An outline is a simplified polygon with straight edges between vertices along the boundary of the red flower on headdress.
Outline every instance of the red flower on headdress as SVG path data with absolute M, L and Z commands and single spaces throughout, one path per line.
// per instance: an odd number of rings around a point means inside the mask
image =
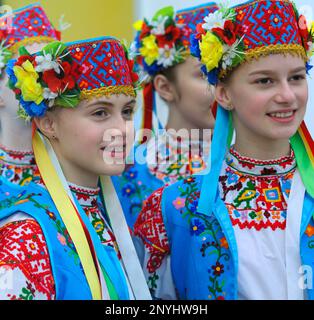
M 136 83 L 139 79 L 139 77 L 137 73 L 133 71 L 134 69 L 134 60 L 127 60 L 128 65 L 129 67 L 131 78 L 133 83 Z
M 200 40 L 202 35 L 205 35 L 206 34 L 206 30 L 203 27 L 203 23 L 199 23 L 198 25 L 197 23 L 196 29 L 197 33 L 195 37 L 196 39 Z
M 6 40 L 6 39 L 8 35 L 8 33 L 6 29 L 0 29 L 0 40 Z
M 144 21 L 142 27 L 142 28 L 139 38 L 141 40 L 147 36 L 151 33 L 151 29 Z
M 303 44 L 306 50 L 309 50 L 309 43 L 308 45 L 309 37 L 309 32 L 307 27 L 307 23 L 306 19 L 304 15 L 300 15 L 298 23 L 299 28 L 299 32 L 303 41 Z
M 76 83 L 76 80 L 80 72 L 79 70 L 79 66 L 75 63 L 70 64 L 69 62 L 65 61 L 61 63 L 61 67 L 62 67 L 59 74 L 58 74 L 52 69 L 44 72 L 43 75 L 43 81 L 47 84 L 49 88 L 52 92 L 56 93 L 65 89 L 70 90 L 74 88 Z
M 224 24 L 224 29 L 218 28 L 213 28 L 212 31 L 223 40 L 226 44 L 230 46 L 233 45 L 236 40 L 237 31 L 237 27 L 235 25 L 231 20 L 227 20 Z
M 158 35 L 156 36 L 159 48 L 160 47 L 165 47 L 167 44 L 170 48 L 174 47 L 175 42 L 181 37 L 181 29 L 173 25 L 171 25 L 167 27 L 167 28 L 164 35 Z
M 17 66 L 22 66 L 23 63 L 28 60 L 33 64 L 33 63 L 35 59 L 33 56 L 29 55 L 24 55 L 20 56 L 15 64 Z

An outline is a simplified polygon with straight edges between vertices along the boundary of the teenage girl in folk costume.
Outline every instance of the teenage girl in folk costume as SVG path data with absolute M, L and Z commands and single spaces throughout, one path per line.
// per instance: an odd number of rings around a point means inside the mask
M 23 48 L 20 57 L 8 67 L 9 83 L 21 105 L 20 115 L 26 119 L 33 119 L 33 148 L 36 162 L 42 178 L 37 184 L 31 182 L 27 188 L 11 184 L 2 179 L 0 189 L 0 266 L 7 276 L 11 276 L 13 284 L 0 291 L 1 299 L 149 299 L 149 293 L 124 217 L 109 176 L 123 172 L 125 157 L 132 144 L 133 129 L 132 118 L 135 105 L 135 87 L 138 77 L 132 70 L 132 64 L 120 42 L 110 37 L 90 39 L 68 44 L 54 42 L 45 46 L 41 52 L 31 55 Z
M 60 40 L 60 32 L 54 28 L 40 5 L 35 4 L 20 9 L 14 10 L 8 19 L 7 15 L 0 18 L 0 23 L 2 27 L 1 39 L 0 58 L 2 70 L 1 74 L 0 83 L 1 88 L 0 107 L 1 134 L 0 141 L 0 167 L 1 175 L 11 182 L 23 185 L 28 183 L 33 179 L 39 179 L 39 173 L 34 158 L 31 145 L 31 125 L 16 116 L 19 106 L 18 102 L 15 98 L 15 94 L 7 87 L 8 78 L 5 72 L 6 66 L 11 57 L 17 57 L 19 48 L 25 46 L 31 54 L 39 51 L 48 43 L 53 41 Z
M 155 296 L 188 299 L 314 299 L 313 287 L 302 280 L 302 266 L 313 266 L 314 258 L 313 244 L 314 232 L 313 208 L 314 204 L 313 165 L 313 142 L 303 121 L 308 97 L 307 73 L 310 68 L 309 60 L 313 52 L 313 29 L 309 31 L 304 16 L 299 15 L 291 1 L 261 0 L 249 2 L 230 8 L 224 7 L 205 18 L 194 38 L 192 52 L 202 62 L 208 81 L 216 86 L 215 95 L 219 104 L 211 150 L 210 172 L 204 176 L 193 176 L 173 185 L 157 191 L 148 199 L 135 225 L 135 235 L 143 239 L 145 254 L 144 268 L 151 289 Z M 234 127 L 236 135 L 234 145 L 230 146 Z
M 155 96 L 156 92 L 169 107 L 169 118 L 164 132 L 158 132 L 147 142 L 136 147 L 133 153 L 135 164 L 128 167 L 121 177 L 114 177 L 114 182 L 120 198 L 128 224 L 132 228 L 144 201 L 151 193 L 163 185 L 175 182 L 191 174 L 202 171 L 205 167 L 205 162 L 208 156 L 211 131 L 214 125 L 214 118 L 212 113 L 213 97 L 213 87 L 208 85 L 200 69 L 200 62 L 189 54 L 190 34 L 207 14 L 217 9 L 216 3 L 208 3 L 204 5 L 180 10 L 175 14 L 172 7 L 167 7 L 158 11 L 151 21 L 146 20 L 135 23 L 138 32 L 133 47 L 137 65 L 145 75 L 146 83 L 143 90 L 144 108 L 143 128 L 149 136 L 153 126 L 153 116 L 156 112 Z M 207 129 L 207 135 L 202 136 L 203 129 Z M 198 129 L 196 135 L 193 136 L 193 129 Z

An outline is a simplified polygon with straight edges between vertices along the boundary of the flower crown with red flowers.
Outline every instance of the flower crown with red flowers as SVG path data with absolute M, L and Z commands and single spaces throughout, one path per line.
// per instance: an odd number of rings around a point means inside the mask
M 107 37 L 92 39 L 66 44 L 59 42 L 53 42 L 44 47 L 43 50 L 31 56 L 23 46 L 20 50 L 20 57 L 16 60 L 10 60 L 7 65 L 7 73 L 9 77 L 9 86 L 14 92 L 20 104 L 19 116 L 25 119 L 44 116 L 48 108 L 55 106 L 69 108 L 73 108 L 77 106 L 80 100 L 96 97 L 122 93 L 127 95 L 136 96 L 136 90 L 138 86 L 138 76 L 133 70 L 134 62 L 130 60 L 124 46 L 116 39 Z
M 309 30 L 304 16 L 299 14 L 294 4 L 288 0 L 253 0 L 231 8 L 221 5 L 220 9 L 210 14 L 205 18 L 203 23 L 198 25 L 196 34 L 194 34 L 192 43 L 197 43 L 197 45 L 191 46 L 191 54 L 199 59 L 202 63 L 202 71 L 207 77 L 209 83 L 215 85 L 219 79 L 223 79 L 231 70 L 245 61 L 271 54 L 282 53 L 289 53 L 296 54 L 302 57 L 306 63 L 307 71 L 312 67 L 307 63 L 313 54 L 314 33 L 313 28 Z
M 9 77 L 9 86 L 15 93 L 16 97 L 20 104 L 20 108 L 18 112 L 19 116 L 25 119 L 42 116 L 46 113 L 47 109 L 56 105 L 63 107 L 74 107 L 78 104 L 80 95 L 80 89 L 77 84 L 75 79 L 81 71 L 80 66 L 74 62 L 66 45 L 60 42 L 52 42 L 43 48 L 43 50 L 34 55 L 30 55 L 24 47 L 20 48 L 20 57 L 16 60 L 10 60 L 6 71 Z
M 184 30 L 184 26 L 176 22 L 174 8 L 170 6 L 157 11 L 150 23 L 147 19 L 134 23 L 134 28 L 138 31 L 134 42 L 131 47 L 131 51 L 132 57 L 137 57 L 136 61 L 141 70 L 149 76 L 153 76 L 162 69 L 166 69 L 184 61 L 189 53 L 183 41 Z

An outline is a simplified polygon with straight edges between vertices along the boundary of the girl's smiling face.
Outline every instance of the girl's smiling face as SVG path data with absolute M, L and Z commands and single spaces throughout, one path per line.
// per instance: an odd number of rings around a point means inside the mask
M 94 98 L 90 100 L 84 100 L 75 108 L 63 108 L 57 107 L 53 110 L 48 112 L 45 117 L 36 119 L 37 125 L 44 134 L 49 137 L 51 143 L 57 155 L 65 175 L 68 181 L 83 186 L 90 187 L 94 187 L 100 175 L 116 175 L 123 172 L 125 165 L 125 159 L 131 148 L 134 134 L 133 129 L 133 116 L 136 100 L 132 97 L 122 94 L 106 97 Z
M 236 141 L 247 140 L 246 136 L 258 146 L 261 143 L 273 143 L 273 141 L 287 140 L 294 135 L 301 123 L 305 114 L 308 97 L 308 90 L 305 64 L 302 58 L 289 54 L 285 55 L 279 54 L 272 54 L 243 64 L 233 71 L 228 80 L 224 83 L 219 83 L 216 88 L 216 98 L 221 105 L 232 110 L 235 129 L 236 131 Z

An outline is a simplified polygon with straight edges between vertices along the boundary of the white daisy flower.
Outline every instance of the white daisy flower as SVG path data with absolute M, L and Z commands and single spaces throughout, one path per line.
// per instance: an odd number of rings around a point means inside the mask
M 129 55 L 130 59 L 134 59 L 135 57 L 139 55 L 137 46 L 135 41 L 133 41 L 130 46 L 129 51 Z
M 45 100 L 46 99 L 49 100 L 48 106 L 51 107 L 54 105 L 55 98 L 59 97 L 58 96 L 58 94 L 53 92 L 48 88 L 44 88 L 43 92 L 43 96 Z
M 162 66 L 165 68 L 172 66 L 176 56 L 177 51 L 176 51 L 175 47 L 170 48 L 168 45 L 164 45 L 166 46 L 163 48 L 159 48 L 159 59 L 157 60 L 157 64 Z
M 50 53 L 46 54 L 45 55 L 45 51 L 42 56 L 37 56 L 35 59 L 37 65 L 35 69 L 38 72 L 42 72 L 54 69 L 55 72 L 59 74 L 60 72 L 60 64 L 56 61 L 54 61 L 51 54 Z
M 205 23 L 202 26 L 204 30 L 210 30 L 213 28 L 223 28 L 226 20 L 224 17 L 224 13 L 220 11 L 215 11 L 214 13 L 210 13 L 207 17 L 204 18 Z
M 158 16 L 157 21 L 152 21 L 151 25 L 153 26 L 151 33 L 155 35 L 164 35 L 165 33 L 165 24 L 168 19 L 168 17 L 160 16 Z
M 239 51 L 238 52 L 238 47 L 241 41 L 243 40 L 244 36 L 240 39 L 236 40 L 232 46 L 228 46 L 226 43 L 223 47 L 223 51 L 222 64 L 222 68 L 225 69 L 232 66 L 233 61 L 236 56 L 239 56 L 244 53 Z

